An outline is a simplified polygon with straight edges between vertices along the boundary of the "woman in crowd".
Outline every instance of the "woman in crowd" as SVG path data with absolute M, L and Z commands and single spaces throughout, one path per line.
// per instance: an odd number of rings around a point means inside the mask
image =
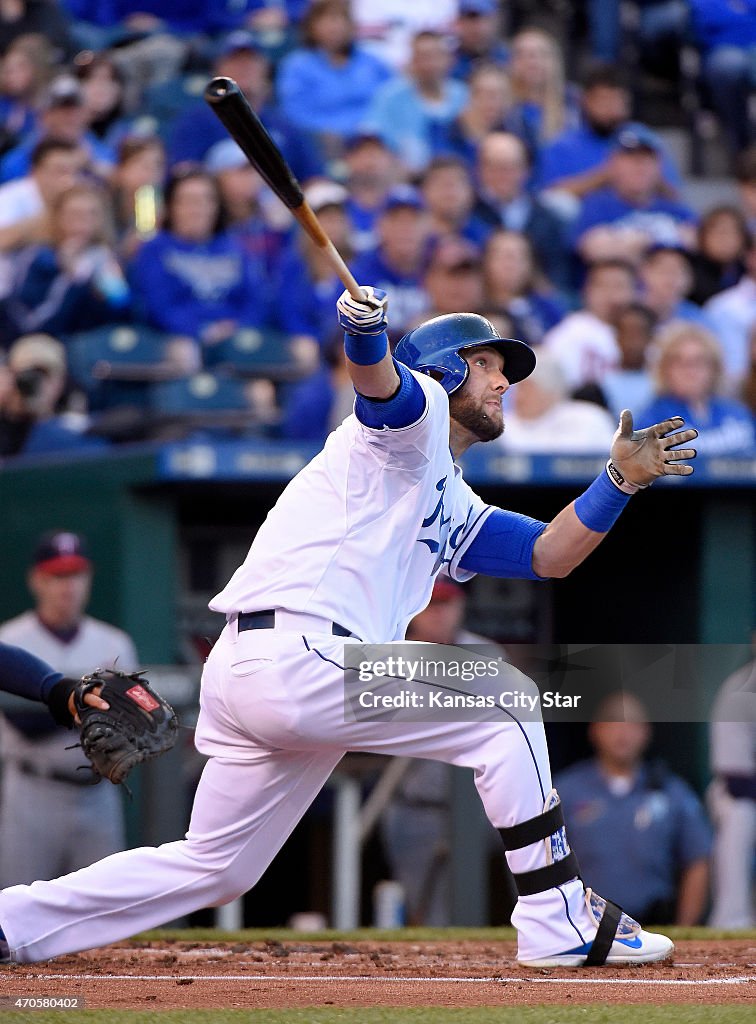
M 549 294 L 540 284 L 532 245 L 524 234 L 506 229 L 496 229 L 488 238 L 484 251 L 483 269 L 486 292 L 486 302 L 489 307 L 507 313 L 516 320 L 522 333 L 521 337 L 531 345 L 539 345 L 545 333 L 563 318 L 567 311 L 565 304 L 553 294 Z
M 689 298 L 701 306 L 714 295 L 737 284 L 743 275 L 745 268 L 744 260 L 748 247 L 748 226 L 743 214 L 736 206 L 722 205 L 712 209 L 705 214 L 698 227 L 697 240 L 697 250 L 691 257 L 695 281 Z
M 224 230 L 223 212 L 217 183 L 211 175 L 196 165 L 177 169 L 169 180 L 165 192 L 164 228 L 141 247 L 131 265 L 130 273 L 139 315 L 161 330 L 194 338 L 207 348 L 229 337 L 240 327 L 260 327 L 266 319 L 267 306 L 265 285 L 239 243 Z
M 143 241 L 153 236 L 160 226 L 161 210 L 161 194 L 166 172 L 166 155 L 162 141 L 156 136 L 128 136 L 122 140 L 118 150 L 117 162 L 111 181 L 116 228 L 121 256 L 125 259 L 131 258 Z
M 318 142 L 325 157 L 330 158 L 340 155 L 344 141 L 357 131 L 376 89 L 391 76 L 389 69 L 355 42 L 355 29 L 348 3 L 343 0 L 315 0 L 302 19 L 301 32 L 304 45 L 285 57 L 279 67 L 277 91 L 282 111 L 290 123 L 303 132 L 311 133 Z
M 458 116 L 450 123 L 439 122 L 432 127 L 432 148 L 434 153 L 459 156 L 471 170 L 476 166 L 479 143 L 492 131 L 511 131 L 519 135 L 531 150 L 536 140 L 530 137 L 521 110 L 514 108 L 511 84 L 506 71 L 498 65 L 482 64 L 473 70 L 468 80 L 469 91 L 466 105 Z
M 278 277 L 276 307 L 279 311 L 279 326 L 292 338 L 304 366 L 308 363 L 314 369 L 334 338 L 341 336 L 333 315 L 334 304 L 343 290 L 343 286 L 323 252 L 304 232 L 296 232 L 282 257 Z M 334 182 L 325 179 L 313 181 L 305 190 L 306 197 L 335 246 L 349 264 L 352 256 L 349 235 L 349 223 L 345 206 L 348 196 L 346 189 Z
M 116 64 L 106 52 L 94 53 L 85 50 L 75 60 L 75 72 L 81 86 L 88 123 L 88 129 L 96 138 L 112 149 L 116 149 L 125 136 L 130 132 L 131 120 L 126 111 L 126 84 L 122 73 Z
M 511 60 L 508 68 L 514 102 L 513 112 L 522 122 L 530 140 L 540 144 L 553 138 L 565 129 L 577 127 L 579 123 L 579 103 L 577 90 L 570 84 L 565 82 L 564 66 L 561 51 L 555 38 L 540 28 L 531 27 L 523 29 L 513 37 L 511 47 Z
M 0 154 L 14 147 L 33 131 L 36 123 L 35 111 L 43 89 L 49 80 L 54 62 L 54 53 L 49 43 L 42 35 L 28 34 L 17 38 L 8 49 L 0 64 Z
M 14 257 L 13 281 L 6 305 L 12 329 L 18 334 L 43 331 L 55 335 L 65 335 L 109 323 L 115 323 L 130 319 L 130 291 L 114 253 L 109 195 L 100 186 L 84 182 L 75 185 L 58 196 L 52 204 L 50 215 L 51 244 L 27 247 Z
M 458 156 L 436 156 L 426 168 L 421 181 L 421 192 L 431 224 L 431 236 L 437 238 L 450 234 L 463 236 L 480 247 L 487 236 L 487 229 L 471 217 L 475 201 L 475 194 L 471 175 L 464 163 Z
M 697 448 L 704 455 L 754 454 L 754 423 L 752 414 L 740 401 L 718 395 L 718 390 L 723 374 L 723 361 L 720 345 L 712 333 L 696 324 L 678 321 L 663 329 L 656 337 L 654 378 L 656 397 L 636 418 L 637 423 L 659 422 L 674 416 L 681 416 L 699 432 Z

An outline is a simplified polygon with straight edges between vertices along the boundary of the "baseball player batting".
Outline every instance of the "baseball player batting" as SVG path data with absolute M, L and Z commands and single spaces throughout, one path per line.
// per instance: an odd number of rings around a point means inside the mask
M 197 790 L 189 830 L 184 841 L 119 853 L 65 877 L 8 888 L 0 894 L 0 922 L 12 961 L 32 962 L 112 942 L 209 905 L 225 904 L 249 889 L 260 877 L 347 750 L 429 758 L 475 769 L 476 784 L 489 819 L 500 832 L 520 896 L 513 915 L 521 964 L 536 967 L 640 963 L 665 959 L 674 947 L 667 937 L 646 932 L 615 905 L 585 888 L 567 841 L 558 795 L 553 791 L 543 725 L 511 714 L 505 722 L 345 722 L 343 669 L 345 644 L 400 641 L 411 618 L 427 604 L 438 572 L 462 582 L 477 573 L 534 580 L 565 576 L 601 542 L 633 494 L 664 474 L 690 475 L 694 449 L 676 447 L 698 436 L 678 417 L 636 432 L 629 412 L 623 412 L 605 471 L 549 524 L 487 505 L 465 482 L 455 460 L 476 441 L 491 441 L 503 431 L 502 395 L 533 371 L 536 355 L 522 342 L 501 338 L 488 321 L 474 314 L 452 314 L 429 320 L 402 338 L 393 359 L 388 348 L 385 292 L 367 288 L 364 303 L 344 292 L 337 304 L 349 371 L 356 391 L 354 411 L 328 438 L 322 451 L 290 482 L 260 529 L 243 564 L 210 606 L 228 621 L 203 670 L 196 748 L 209 758 Z

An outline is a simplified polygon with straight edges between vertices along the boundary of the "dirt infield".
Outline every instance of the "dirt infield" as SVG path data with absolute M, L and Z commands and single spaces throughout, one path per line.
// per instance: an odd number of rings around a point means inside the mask
M 235 943 L 165 942 L 122 943 L 92 952 L 67 956 L 42 964 L 9 966 L 0 973 L 0 995 L 51 996 L 83 996 L 89 1009 L 275 1008 L 282 1007 L 446 1006 L 451 1007 L 543 1004 L 620 1003 L 687 1003 L 736 1004 L 756 1001 L 756 940 L 679 941 L 673 963 L 616 969 L 528 971 L 515 965 L 513 942 L 328 942 L 308 941 Z

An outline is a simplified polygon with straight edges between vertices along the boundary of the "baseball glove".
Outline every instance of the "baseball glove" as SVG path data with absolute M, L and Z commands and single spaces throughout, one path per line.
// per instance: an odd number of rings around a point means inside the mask
M 158 757 L 173 747 L 176 741 L 178 730 L 177 716 L 169 704 L 142 678 L 143 674 L 97 669 L 92 674 L 84 676 L 76 685 L 73 692 L 74 705 L 80 724 L 80 742 L 96 776 L 108 778 L 114 784 L 122 783 L 136 764 Z M 101 686 L 100 697 L 110 705 L 106 710 L 88 705 L 84 699 L 87 694 Z

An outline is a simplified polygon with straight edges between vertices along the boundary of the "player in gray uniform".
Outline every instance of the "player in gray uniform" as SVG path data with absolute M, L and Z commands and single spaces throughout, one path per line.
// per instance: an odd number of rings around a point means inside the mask
M 50 877 L 84 866 L 125 846 L 121 793 L 113 786 L 90 788 L 91 773 L 78 770 L 84 762 L 80 750 L 70 749 L 71 741 L 40 708 L 11 709 L 0 716 L 0 759 L 2 763 L 2 797 L 0 801 L 0 884 L 7 885 Z M 130 638 L 120 629 L 85 614 L 93 570 L 82 536 L 60 529 L 44 534 L 37 543 L 27 580 L 35 598 L 35 608 L 0 624 L 0 640 L 33 652 L 69 678 L 77 678 L 99 666 L 130 671 L 138 668 L 136 651 Z
M 117 854 L 73 874 L 0 892 L 0 923 L 14 961 L 30 962 L 114 941 L 201 907 L 229 902 L 255 884 L 347 749 L 424 757 L 475 768 L 475 781 L 488 817 L 501 834 L 520 897 L 512 917 L 518 932 L 518 961 L 528 966 L 640 963 L 666 958 L 674 947 L 668 938 L 646 932 L 614 906 L 584 887 L 566 839 L 558 796 L 552 787 L 543 724 L 508 712 L 505 721 L 351 721 L 344 714 L 344 656 L 348 644 L 400 641 L 410 620 L 427 604 L 438 572 L 462 582 L 477 572 L 534 579 L 566 575 L 599 544 L 633 493 L 664 474 L 689 475 L 694 450 L 676 448 L 697 436 L 676 418 L 635 433 L 630 412 L 623 414 L 605 473 L 548 524 L 489 506 L 469 488 L 454 460 L 476 441 L 492 440 L 503 431 L 502 395 L 535 366 L 535 353 L 521 342 L 500 338 L 489 322 L 474 314 L 454 314 L 425 323 L 401 340 L 393 360 L 388 348 L 385 294 L 369 288 L 365 303 L 343 295 L 337 305 L 345 336 L 347 366 L 356 390 L 355 412 L 329 437 L 322 452 L 290 482 L 259 531 L 243 564 L 210 606 L 228 619 L 204 669 L 195 745 L 209 757 L 197 790 L 186 840 Z M 534 694 L 534 683 L 517 672 L 518 687 Z

